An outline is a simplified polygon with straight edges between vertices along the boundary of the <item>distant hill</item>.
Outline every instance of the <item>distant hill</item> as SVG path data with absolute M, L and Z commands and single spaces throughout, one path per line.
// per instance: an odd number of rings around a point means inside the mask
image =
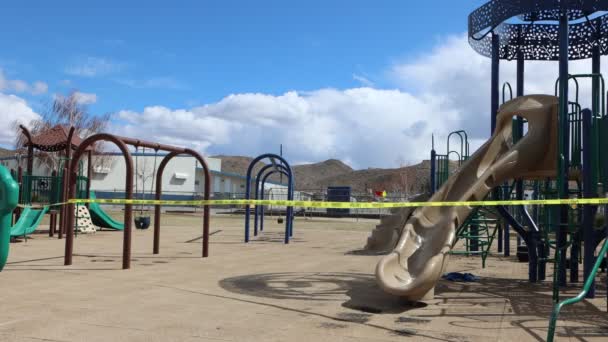
M 324 179 L 339 178 L 344 175 L 352 173 L 354 170 L 349 166 L 339 160 L 334 159 L 330 159 L 319 163 L 298 165 L 293 166 L 296 182 L 296 187 L 298 190 L 303 189 L 316 189 L 325 188 L 323 181 Z
M 319 163 L 296 165 L 292 165 L 295 174 L 297 190 L 322 190 L 330 186 L 350 186 L 357 193 L 362 193 L 368 190 L 378 191 L 383 190 L 405 192 L 412 194 L 428 191 L 430 178 L 430 162 L 427 160 L 415 165 L 398 168 L 385 169 L 379 168 L 373 168 L 361 170 L 356 170 L 339 160 L 330 159 Z M 220 155 L 212 157 L 222 159 L 222 171 L 245 175 L 248 165 L 254 158 L 242 156 L 233 156 Z M 254 170 L 258 170 L 265 164 L 259 163 Z M 278 181 L 278 177 L 273 177 L 272 181 Z
M 385 169 L 379 168 L 373 168 L 361 170 L 357 170 L 347 173 L 330 177 L 323 178 L 318 181 L 319 188 L 325 188 L 329 186 L 348 186 L 352 187 L 353 191 L 361 193 L 368 190 L 377 191 L 381 190 L 414 193 L 424 192 L 428 190 L 430 178 L 430 161 L 424 161 L 415 165 L 398 168 Z
M 15 155 L 16 151 L 8 149 L 2 148 L 0 146 L 0 157 L 11 157 Z

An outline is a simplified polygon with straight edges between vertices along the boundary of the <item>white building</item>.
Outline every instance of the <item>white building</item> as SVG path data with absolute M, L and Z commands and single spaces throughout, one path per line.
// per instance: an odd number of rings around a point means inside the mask
M 164 170 L 162 184 L 163 199 L 180 199 L 185 200 L 203 197 L 204 188 L 204 170 L 195 158 L 187 155 L 178 155 L 169 162 Z M 124 198 L 126 170 L 124 157 L 118 153 L 111 153 L 101 156 L 94 156 L 94 166 L 91 179 L 91 190 L 95 192 L 98 198 Z M 246 187 L 246 175 L 222 172 L 221 165 L 221 159 L 208 157 L 204 158 L 210 170 L 212 197 L 217 199 L 222 198 L 244 198 Z M 139 199 L 145 191 L 145 198 L 153 198 L 156 188 L 156 172 L 165 154 L 143 153 L 132 153 L 133 165 L 136 171 L 134 177 L 134 196 Z M 286 199 L 287 186 L 270 181 L 267 181 L 265 189 L 267 199 Z M 17 155 L 0 157 L 0 163 L 9 169 L 17 170 L 19 164 L 25 170 L 27 161 L 23 156 L 19 163 Z M 34 162 L 34 175 L 50 175 L 51 170 Z M 82 158 L 82 175 L 86 177 L 87 163 L 86 156 Z M 305 195 L 295 193 L 296 199 L 309 199 Z

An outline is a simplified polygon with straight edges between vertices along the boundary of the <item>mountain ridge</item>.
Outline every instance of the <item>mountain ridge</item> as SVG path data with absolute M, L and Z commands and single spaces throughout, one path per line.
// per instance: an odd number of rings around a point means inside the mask
M 382 191 L 415 194 L 428 191 L 430 182 L 430 160 L 424 160 L 417 164 L 396 168 L 372 168 L 357 170 L 337 159 L 329 159 L 321 162 L 292 165 L 295 177 L 296 190 L 303 191 L 322 192 L 329 186 L 350 186 L 355 193 L 368 193 L 372 191 Z M 211 157 L 222 159 L 222 172 L 235 173 L 245 175 L 248 165 L 254 158 L 244 156 L 215 155 Z M 259 162 L 254 169 L 256 173 L 264 164 Z M 280 176 L 271 176 L 272 181 L 278 181 Z

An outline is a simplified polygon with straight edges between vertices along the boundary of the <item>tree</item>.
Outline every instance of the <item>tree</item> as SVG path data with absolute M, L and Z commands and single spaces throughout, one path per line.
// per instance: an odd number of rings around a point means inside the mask
M 405 159 L 402 155 L 398 155 L 400 156 L 395 160 L 399 168 L 397 184 L 398 191 L 407 198 L 408 198 L 410 191 L 412 191 L 412 185 L 408 176 L 409 166 L 411 166 L 411 163 L 405 160 Z
M 147 181 L 153 181 L 155 175 L 156 169 L 156 156 L 154 162 L 152 163 L 147 156 L 143 155 L 142 157 L 136 156 L 135 180 L 136 192 L 135 196 L 141 196 L 140 199 L 146 199 L 145 197 L 146 191 L 150 191 L 152 193 L 154 187 L 153 183 L 150 185 L 146 186 Z M 145 206 L 142 203 L 140 207 L 140 212 L 144 213 L 143 212 Z M 146 150 L 141 150 L 142 154 Z
M 32 121 L 28 128 L 34 136 L 46 130 L 59 125 L 68 127 L 73 126 L 75 129 L 75 134 L 84 139 L 89 136 L 104 131 L 109 123 L 110 118 L 110 114 L 98 115 L 94 115 L 90 113 L 87 106 L 81 100 L 80 92 L 75 91 L 71 91 L 67 96 L 58 95 L 47 105 L 42 114 L 40 119 Z M 36 154 L 37 164 L 46 166 L 50 169 L 54 169 L 58 168 L 60 155 L 57 153 L 51 153 L 40 151 Z M 19 123 L 15 121 L 12 124 L 16 134 L 15 146 L 18 151 L 27 143 L 27 139 L 22 133 L 19 127 Z M 93 148 L 94 153 L 99 154 L 102 148 L 101 144 L 96 144 Z M 104 162 L 104 158 L 95 158 L 95 163 L 99 164 Z

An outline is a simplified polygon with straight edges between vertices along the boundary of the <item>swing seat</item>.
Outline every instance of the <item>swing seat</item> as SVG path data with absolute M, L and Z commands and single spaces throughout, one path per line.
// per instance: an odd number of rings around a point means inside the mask
M 148 216 L 138 216 L 134 218 L 134 222 L 137 229 L 148 229 L 150 225 L 150 217 Z

